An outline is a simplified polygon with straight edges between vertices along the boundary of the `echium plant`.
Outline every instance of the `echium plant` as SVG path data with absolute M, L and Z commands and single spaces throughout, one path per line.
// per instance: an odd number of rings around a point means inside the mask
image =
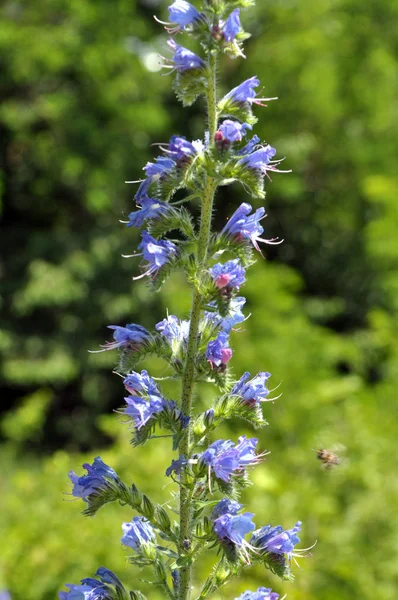
M 278 243 L 278 239 L 262 239 L 265 208 L 253 210 L 250 204 L 242 203 L 219 233 L 211 229 L 216 189 L 238 180 L 254 198 L 264 199 L 264 181 L 270 172 L 280 171 L 275 149 L 255 135 L 249 140 L 245 139 L 256 122 L 252 105 L 264 106 L 268 98 L 260 97 L 258 79 L 254 75 L 220 98 L 217 89 L 217 64 L 221 56 L 244 57 L 242 42 L 249 37 L 240 24 L 240 11 L 253 5 L 255 0 L 205 0 L 199 9 L 184 0 L 177 0 L 169 6 L 169 22 L 163 23 L 171 38 L 168 43 L 173 57 L 164 59 L 164 67 L 172 70 L 177 98 L 187 107 L 202 95 L 206 100 L 208 129 L 201 140 L 191 142 L 181 135 L 175 135 L 161 147 L 162 154 L 143 168 L 147 176 L 141 181 L 135 196 L 137 209 L 129 215 L 128 227 L 143 228 L 139 245 L 142 273 L 156 291 L 174 269 L 184 270 L 192 290 L 192 304 L 189 321 L 170 315 L 155 325 L 152 333 L 136 323 L 123 326 L 111 325 L 114 340 L 102 346 L 103 350 L 119 349 L 120 358 L 116 371 L 123 376 L 126 391 L 125 406 L 120 410 L 132 428 L 134 445 L 144 444 L 151 439 L 155 430 L 166 430 L 172 439 L 172 456 L 166 474 L 178 485 L 178 493 L 170 503 L 179 520 L 173 523 L 167 508 L 155 504 L 134 485 L 126 485 L 112 468 L 97 457 L 92 464 L 83 465 L 88 474 L 80 476 L 71 471 L 72 493 L 86 502 L 85 515 L 93 515 L 105 504 L 112 501 L 131 506 L 135 514 L 130 523 L 123 523 L 122 544 L 134 552 L 130 562 L 140 567 L 153 567 L 153 583 L 161 587 L 164 597 L 177 600 L 190 600 L 194 589 L 197 600 L 204 600 L 252 564 L 260 564 L 283 579 L 292 579 L 290 567 L 293 557 L 303 555 L 306 550 L 295 549 L 299 541 L 300 521 L 288 529 L 271 523 L 256 527 L 252 513 L 244 511 L 238 496 L 249 483 L 248 471 L 263 460 L 266 452 L 257 449 L 258 439 L 241 436 L 237 440 L 215 439 L 215 429 L 226 420 L 240 418 L 257 428 L 267 425 L 262 412 L 262 403 L 271 400 L 268 385 L 269 373 L 261 372 L 254 376 L 247 372 L 234 382 L 229 366 L 232 355 L 230 332 L 246 319 L 242 311 L 246 299 L 238 295 L 261 242 Z M 102 566 L 93 578 L 83 579 L 80 585 L 68 584 L 69 591 L 60 592 L 60 600 L 144 600 L 143 594 L 135 589 L 128 593 L 117 576 Z M 144 370 L 136 371 L 138 363 L 153 354 L 166 361 L 172 378 L 181 380 L 181 396 L 178 401 L 166 398 L 158 382 Z M 213 382 L 220 391 L 212 406 L 200 414 L 193 408 L 194 385 L 202 381 Z M 214 548 L 218 554 L 214 568 L 202 585 L 192 577 L 195 564 L 201 552 Z M 240 600 L 276 600 L 280 597 L 267 586 L 240 595 Z M 179 33 L 193 37 L 201 48 L 201 56 L 178 44 L 176 38 Z M 187 206 L 200 201 L 200 220 L 196 224 Z M 172 201 L 177 190 L 186 190 L 184 200 Z M 178 239 L 168 239 L 175 230 L 179 232 Z

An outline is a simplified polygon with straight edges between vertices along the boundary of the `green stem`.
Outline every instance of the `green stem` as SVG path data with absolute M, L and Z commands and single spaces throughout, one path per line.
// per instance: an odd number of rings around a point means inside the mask
M 198 344 L 198 335 L 201 312 L 202 296 L 195 286 L 193 293 L 189 332 L 184 370 L 182 379 L 181 408 L 184 414 L 190 415 L 192 410 L 192 395 L 195 377 L 195 361 Z M 196 261 L 200 278 L 206 263 L 210 236 L 214 194 L 217 186 L 215 179 L 207 175 L 204 187 Z M 180 489 L 180 528 L 179 551 L 180 555 L 185 555 L 189 553 L 192 541 L 192 504 L 189 490 L 181 484 Z M 208 72 L 207 107 L 210 142 L 212 144 L 217 127 L 216 80 L 216 56 L 211 54 L 209 58 Z M 179 600 L 189 600 L 191 593 L 192 564 L 188 564 L 180 569 Z M 179 444 L 179 454 L 186 457 L 190 455 L 191 437 L 191 427 L 189 423 L 185 435 Z M 184 484 L 184 476 L 180 483 Z
M 175 598 L 174 594 L 171 590 L 166 581 L 161 581 L 163 582 L 159 582 L 159 586 L 163 589 L 166 594 L 170 599 L 171 600 L 175 600 Z

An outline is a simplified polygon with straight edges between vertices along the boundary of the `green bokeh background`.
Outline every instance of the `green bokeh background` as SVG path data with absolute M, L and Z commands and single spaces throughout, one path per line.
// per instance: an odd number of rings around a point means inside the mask
M 157 53 L 167 55 L 165 34 L 151 16 L 168 17 L 164 0 L 3 0 L 0 9 L 0 109 L 1 283 L 0 350 L 1 354 L 0 461 L 0 589 L 9 589 L 14 600 L 52 600 L 65 582 L 77 583 L 103 565 L 116 571 L 131 590 L 149 576 L 126 564 L 128 552 L 120 547 L 121 522 L 132 517 L 128 509 L 108 505 L 93 519 L 82 519 L 80 502 L 70 502 L 67 472 L 98 455 L 158 502 L 170 501 L 174 487 L 161 475 L 171 461 L 167 445 L 160 440 L 134 450 L 128 443 L 128 433 L 112 411 L 123 404 L 121 380 L 111 373 L 116 353 L 87 354 L 110 337 L 106 325 L 138 322 L 151 329 L 168 311 L 185 317 L 189 309 L 189 288 L 177 273 L 156 297 L 131 277 L 138 273 L 138 263 L 120 257 L 134 251 L 139 235 L 117 222 L 132 210 L 135 187 L 123 183 L 141 177 L 141 167 L 157 153 L 150 144 L 166 141 L 172 133 L 201 138 L 204 129 L 203 102 L 183 111 L 171 93 L 171 79 L 159 73 Z M 295 600 L 396 600 L 398 584 L 397 375 L 398 244 L 397 239 L 397 4 L 394 0 L 266 0 L 257 1 L 258 6 L 241 16 L 246 29 L 254 34 L 246 44 L 247 60 L 223 61 L 219 79 L 223 93 L 253 74 L 260 77 L 266 95 L 280 98 L 256 112 L 260 120 L 255 132 L 278 149 L 292 175 L 275 175 L 267 187 L 266 236 L 280 235 L 286 241 L 257 262 L 243 291 L 251 317 L 234 337 L 234 372 L 268 370 L 283 397 L 263 409 L 271 425 L 259 433 L 261 447 L 272 452 L 252 474 L 254 486 L 243 497 L 248 510 L 256 513 L 255 523 L 291 526 L 299 519 L 303 521 L 302 546 L 318 541 L 312 557 L 301 561 L 293 584 L 279 582 L 260 569 L 248 570 L 244 577 L 222 593 L 226 600 L 264 584 Z M 221 226 L 239 203 L 250 199 L 235 185 L 217 196 L 216 228 Z M 320 469 L 313 448 L 342 446 L 342 464 L 331 472 Z M 209 386 L 197 390 L 197 405 L 210 407 L 214 392 Z M 245 429 L 239 422 L 219 433 L 234 438 Z M 216 557 L 207 554 L 197 575 L 203 576 Z M 150 598 L 161 598 L 159 591 L 142 583 Z

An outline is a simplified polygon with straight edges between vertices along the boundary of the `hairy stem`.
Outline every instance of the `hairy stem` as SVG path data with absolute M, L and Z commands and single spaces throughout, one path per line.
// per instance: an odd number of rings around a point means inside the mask
M 186 415 L 190 415 L 192 408 L 192 397 L 195 375 L 195 361 L 198 343 L 198 334 L 201 312 L 202 296 L 195 287 L 193 293 L 189 332 L 184 370 L 182 379 L 181 408 Z M 199 277 L 206 264 L 211 227 L 211 221 L 214 195 L 216 187 L 216 182 L 212 177 L 206 176 L 202 204 L 196 261 L 198 267 Z M 189 491 L 184 485 L 184 476 L 182 479 L 180 489 L 180 531 L 179 548 L 180 556 L 189 553 L 192 542 L 191 536 L 192 532 L 192 504 Z M 216 86 L 216 56 L 210 54 L 208 68 L 207 109 L 210 143 L 213 143 L 214 137 L 217 127 Z M 188 564 L 180 569 L 179 600 L 190 600 L 191 588 L 192 565 Z M 187 457 L 190 453 L 191 437 L 191 427 L 189 423 L 185 435 L 179 444 L 179 454 Z

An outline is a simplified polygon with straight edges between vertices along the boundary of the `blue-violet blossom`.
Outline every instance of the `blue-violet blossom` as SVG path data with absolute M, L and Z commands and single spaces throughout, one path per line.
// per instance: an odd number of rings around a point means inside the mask
M 160 392 L 153 378 L 151 378 L 146 370 L 142 370 L 141 374 L 134 371 L 128 374 L 123 381 L 124 385 L 129 393 L 135 395 L 135 394 L 158 395 L 160 396 Z
M 104 488 L 108 483 L 108 481 L 114 481 L 118 479 L 116 472 L 110 467 L 104 463 L 100 457 L 96 457 L 91 465 L 87 463 L 83 463 L 83 467 L 87 472 L 87 474 L 79 477 L 74 471 L 70 471 L 68 475 L 73 484 L 72 495 L 86 500 L 88 496 Z
M 155 157 L 155 162 L 149 162 L 142 168 L 146 173 L 146 179 L 140 180 L 140 185 L 134 199 L 139 203 L 147 196 L 148 191 L 152 184 L 158 181 L 173 169 L 177 164 L 170 158 L 162 156 Z M 125 183 L 137 183 L 137 181 L 128 181 Z
M 228 288 L 235 288 L 238 290 L 245 281 L 245 270 L 240 263 L 239 259 L 228 260 L 225 264 L 218 263 L 208 270 L 215 284 L 219 289 Z
M 135 516 L 130 523 L 123 522 L 122 527 L 124 534 L 121 539 L 122 544 L 132 548 L 137 551 L 145 544 L 154 542 L 156 538 L 154 530 L 149 521 L 145 517 L 139 516 Z
M 147 197 L 142 197 L 137 203 L 139 206 L 139 210 L 131 212 L 128 216 L 130 221 L 126 222 L 128 227 L 140 228 L 148 219 L 155 219 L 171 210 L 171 207 L 166 203 Z
M 271 588 L 260 587 L 257 591 L 252 592 L 248 591 L 245 592 L 234 600 L 278 600 L 280 596 L 278 593 L 272 592 Z
M 246 298 L 242 297 L 232 298 L 228 306 L 228 311 L 227 315 L 223 317 L 216 312 L 205 311 L 204 316 L 206 322 L 211 324 L 215 327 L 219 327 L 224 333 L 229 333 L 234 326 L 244 321 L 245 317 L 242 312 L 242 308 L 246 302 Z M 215 302 L 210 302 L 208 307 L 216 307 Z
M 226 365 L 232 357 L 233 352 L 229 345 L 229 335 L 225 332 L 221 331 L 218 335 L 216 339 L 212 341 L 208 344 L 206 352 L 206 356 L 208 360 L 212 367 L 215 366 L 219 367 L 222 365 Z
M 204 61 L 197 55 L 193 52 L 180 45 L 176 44 L 174 40 L 170 39 L 168 42 L 169 47 L 175 52 L 172 59 L 171 58 L 172 65 L 168 66 L 166 64 L 166 68 L 170 68 L 179 72 L 184 72 L 188 70 L 195 69 L 202 69 L 205 65 Z
M 255 531 L 251 539 L 251 544 L 256 548 L 266 552 L 277 554 L 286 554 L 289 560 L 295 555 L 294 550 L 295 545 L 301 541 L 297 534 L 301 529 L 301 523 L 299 520 L 294 527 L 288 530 L 283 530 L 282 526 L 276 526 L 272 527 L 269 525 L 265 526 L 260 529 Z
M 260 237 L 264 230 L 260 223 L 260 221 L 266 216 L 264 207 L 262 207 L 256 210 L 254 214 L 250 214 L 252 210 L 252 205 L 243 202 L 233 214 L 221 232 L 238 240 L 243 239 L 249 239 L 257 250 L 261 253 L 258 243 L 260 241 L 270 244 L 277 244 L 281 242 L 277 238 L 269 239 L 264 239 Z
M 155 328 L 168 342 L 172 346 L 178 346 L 187 338 L 189 333 L 190 321 L 186 320 L 179 320 L 175 315 L 169 315 L 167 318 L 156 324 Z
M 168 402 L 158 395 L 149 395 L 149 401 L 139 396 L 131 395 L 125 398 L 127 405 L 119 411 L 132 419 L 137 430 L 139 430 L 144 426 L 157 414 L 165 410 Z
M 224 37 L 227 42 L 232 42 L 240 31 L 241 27 L 240 18 L 240 9 L 238 8 L 233 11 L 228 18 L 223 28 L 223 33 Z
M 146 342 L 150 338 L 150 334 L 143 326 L 135 324 L 128 324 L 124 328 L 123 326 L 111 325 L 107 327 L 115 331 L 113 335 L 115 341 L 111 342 L 107 342 L 103 345 L 101 345 L 102 350 L 96 351 L 90 351 L 94 353 L 125 347 L 132 349 L 136 349 Z
M 176 0 L 168 7 L 170 22 L 165 22 L 161 21 L 155 17 L 158 22 L 166 26 L 165 29 L 170 34 L 174 34 L 185 29 L 188 26 L 193 24 L 197 21 L 201 20 L 202 16 L 201 15 L 194 6 L 185 0 Z
M 155 275 L 158 270 L 177 254 L 177 246 L 172 242 L 168 240 L 157 240 L 151 236 L 145 229 L 141 234 L 142 236 L 142 241 L 138 246 L 138 250 L 142 250 L 142 256 L 148 263 L 144 268 L 148 267 L 146 271 L 141 275 L 133 279 L 137 279 L 147 275 L 150 276 Z
M 249 557 L 248 550 L 251 546 L 244 538 L 244 536 L 255 528 L 255 525 L 252 521 L 253 513 L 245 513 L 241 515 L 233 515 L 226 513 L 214 521 L 214 530 L 218 537 L 222 543 L 232 543 L 240 549 L 247 563 L 249 562 Z
M 82 579 L 82 585 L 66 584 L 69 589 L 67 592 L 63 591 L 59 592 L 59 600 L 112 600 L 113 596 L 112 591 L 106 586 L 95 579 L 92 578 Z
M 266 386 L 266 382 L 271 376 L 271 374 L 267 372 L 260 372 L 248 382 L 251 376 L 249 372 L 245 372 L 240 379 L 234 386 L 229 394 L 240 396 L 246 404 L 252 405 L 259 404 L 266 399 L 269 394 L 269 390 Z
M 228 141 L 229 143 L 240 142 L 243 136 L 247 134 L 247 129 L 251 130 L 252 126 L 246 123 L 241 124 L 237 121 L 227 119 L 222 122 L 219 128 L 224 140 Z
M 188 158 L 192 157 L 196 154 L 203 152 L 204 148 L 204 144 L 201 140 L 197 140 L 190 142 L 183 136 L 174 135 L 170 139 L 168 146 L 164 150 L 172 159 L 176 161 L 177 165 Z
M 238 443 L 236 446 L 231 440 L 219 440 L 213 443 L 200 455 L 199 460 L 208 467 L 209 476 L 212 468 L 215 476 L 225 482 L 229 482 L 233 474 L 241 472 L 247 467 L 257 464 L 263 458 L 264 453 L 256 455 L 254 451 L 258 441 L 255 437 L 247 439 L 245 435 L 238 438 Z
M 266 106 L 264 102 L 278 99 L 276 97 L 270 98 L 258 98 L 254 88 L 258 87 L 260 83 L 259 79 L 255 76 L 253 76 L 236 87 L 231 90 L 224 98 L 223 100 L 230 100 L 235 103 L 239 104 L 243 104 L 247 103 L 252 104 L 254 103 L 261 106 Z
M 188 460 L 182 456 L 178 459 L 172 460 L 172 464 L 167 468 L 166 472 L 166 476 L 170 476 L 173 473 L 177 473 L 175 474 L 180 475 L 184 467 L 188 464 Z
M 214 521 L 220 517 L 226 514 L 235 515 L 242 509 L 242 505 L 235 501 L 228 498 L 223 498 L 215 507 L 212 512 L 211 517 L 212 521 Z

